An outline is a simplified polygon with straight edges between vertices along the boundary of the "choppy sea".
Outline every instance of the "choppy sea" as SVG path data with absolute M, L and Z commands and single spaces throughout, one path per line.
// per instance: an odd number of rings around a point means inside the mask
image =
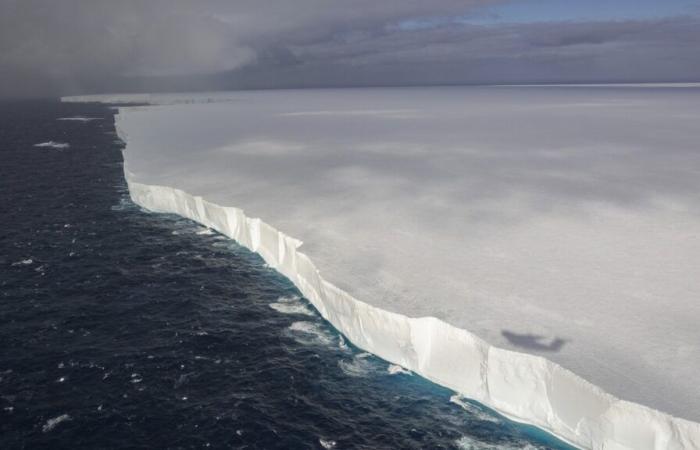
M 181 217 L 146 212 L 130 202 L 122 170 L 122 143 L 115 134 L 112 109 L 103 105 L 48 102 L 0 102 L 0 413 L 0 448 L 168 448 L 337 449 L 561 449 L 570 448 L 537 429 L 512 422 L 483 407 L 354 347 L 318 315 L 288 280 L 267 267 L 260 258 L 224 237 Z

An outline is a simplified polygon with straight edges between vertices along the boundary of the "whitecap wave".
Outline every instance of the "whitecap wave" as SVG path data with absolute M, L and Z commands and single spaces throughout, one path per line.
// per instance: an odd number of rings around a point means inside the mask
M 387 372 L 392 375 L 401 374 L 411 375 L 413 374 L 411 371 L 400 366 L 398 365 L 392 364 L 387 368 Z
M 116 211 L 122 211 L 127 209 L 133 207 L 133 203 L 131 203 L 129 199 L 125 198 L 121 198 L 118 204 L 116 205 L 111 206 L 111 210 Z
M 13 263 L 10 265 L 14 266 L 27 265 L 31 265 L 33 262 L 33 260 L 29 258 L 27 259 L 21 260 Z
M 232 249 L 234 248 L 234 244 L 233 244 L 229 241 L 220 240 L 217 242 L 213 242 L 211 245 L 216 248 Z
M 342 335 L 340 336 L 339 337 L 339 342 L 338 346 L 341 351 L 346 352 L 350 352 L 351 350 Z
M 34 144 L 34 147 L 45 148 L 52 148 L 61 149 L 68 148 L 70 145 L 67 143 L 58 142 L 52 141 L 49 141 L 45 142 Z
M 300 297 L 296 296 L 289 297 L 279 297 L 276 302 L 269 304 L 269 307 L 283 314 L 314 316 L 314 312 L 307 305 L 302 302 Z
M 69 121 L 84 122 L 88 122 L 98 120 L 102 120 L 102 118 L 94 117 L 75 116 L 73 117 L 65 117 L 59 118 L 56 120 L 61 121 Z
M 487 443 L 472 437 L 464 436 L 454 442 L 456 447 L 461 450 L 540 450 L 541 448 L 525 442 L 519 442 L 504 444 Z
M 333 440 L 328 440 L 320 438 L 319 441 L 320 445 L 325 449 L 331 449 L 335 447 L 337 443 Z
M 450 402 L 455 404 L 459 406 L 477 420 L 498 423 L 502 421 L 495 415 L 489 414 L 471 402 L 465 397 L 460 394 L 455 394 L 450 397 Z
M 63 422 L 72 420 L 71 416 L 67 414 L 63 414 L 54 418 L 48 419 L 42 428 L 42 432 L 46 433 L 54 429 L 58 425 Z
M 298 321 L 291 324 L 287 329 L 288 334 L 296 341 L 303 345 L 331 345 L 333 342 L 333 336 L 327 331 L 322 328 L 319 324 L 306 321 Z
M 379 371 L 379 366 L 370 353 L 362 353 L 355 355 L 351 360 L 342 360 L 338 362 L 338 366 L 346 375 L 354 377 L 369 377 L 375 374 Z

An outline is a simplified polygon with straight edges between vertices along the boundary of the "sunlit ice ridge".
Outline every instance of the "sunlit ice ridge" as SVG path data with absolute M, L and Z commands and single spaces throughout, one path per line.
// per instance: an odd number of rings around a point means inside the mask
M 511 418 L 536 425 L 579 447 L 633 449 L 700 448 L 700 401 L 695 380 L 700 368 L 700 276 L 700 176 L 697 123 L 700 118 L 700 87 L 692 84 L 640 86 L 465 87 L 234 92 L 225 93 L 83 97 L 64 100 L 150 104 L 119 108 L 117 130 L 126 143 L 125 170 L 132 200 L 149 210 L 181 214 L 217 230 L 254 251 L 293 282 L 325 318 L 357 346 L 493 408 Z

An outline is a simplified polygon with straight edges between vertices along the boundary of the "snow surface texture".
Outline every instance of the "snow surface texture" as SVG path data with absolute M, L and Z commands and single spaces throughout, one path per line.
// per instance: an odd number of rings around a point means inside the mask
M 700 425 L 615 397 L 620 397 L 693 420 L 700 418 L 696 381 L 700 368 L 700 281 L 698 120 L 700 116 L 700 89 L 606 88 L 463 88 L 294 91 L 226 93 L 224 103 L 190 104 L 164 97 L 165 106 L 120 109 L 118 132 L 127 143 L 127 178 L 133 200 L 148 209 L 181 214 L 223 233 L 254 251 L 294 282 L 322 315 L 359 347 L 489 406 L 514 419 L 531 423 L 584 448 L 700 448 Z

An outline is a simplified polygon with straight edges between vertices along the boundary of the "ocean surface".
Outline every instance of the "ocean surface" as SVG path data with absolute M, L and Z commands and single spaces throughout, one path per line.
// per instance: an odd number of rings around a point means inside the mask
M 122 145 L 115 133 L 111 108 L 94 104 L 63 104 L 55 102 L 0 102 L 0 218 L 0 448 L 113 448 L 448 449 L 561 449 L 570 448 L 535 428 L 514 423 L 481 406 L 351 346 L 315 312 L 289 281 L 268 267 L 257 256 L 220 235 L 177 216 L 148 213 L 130 202 L 122 170 Z

